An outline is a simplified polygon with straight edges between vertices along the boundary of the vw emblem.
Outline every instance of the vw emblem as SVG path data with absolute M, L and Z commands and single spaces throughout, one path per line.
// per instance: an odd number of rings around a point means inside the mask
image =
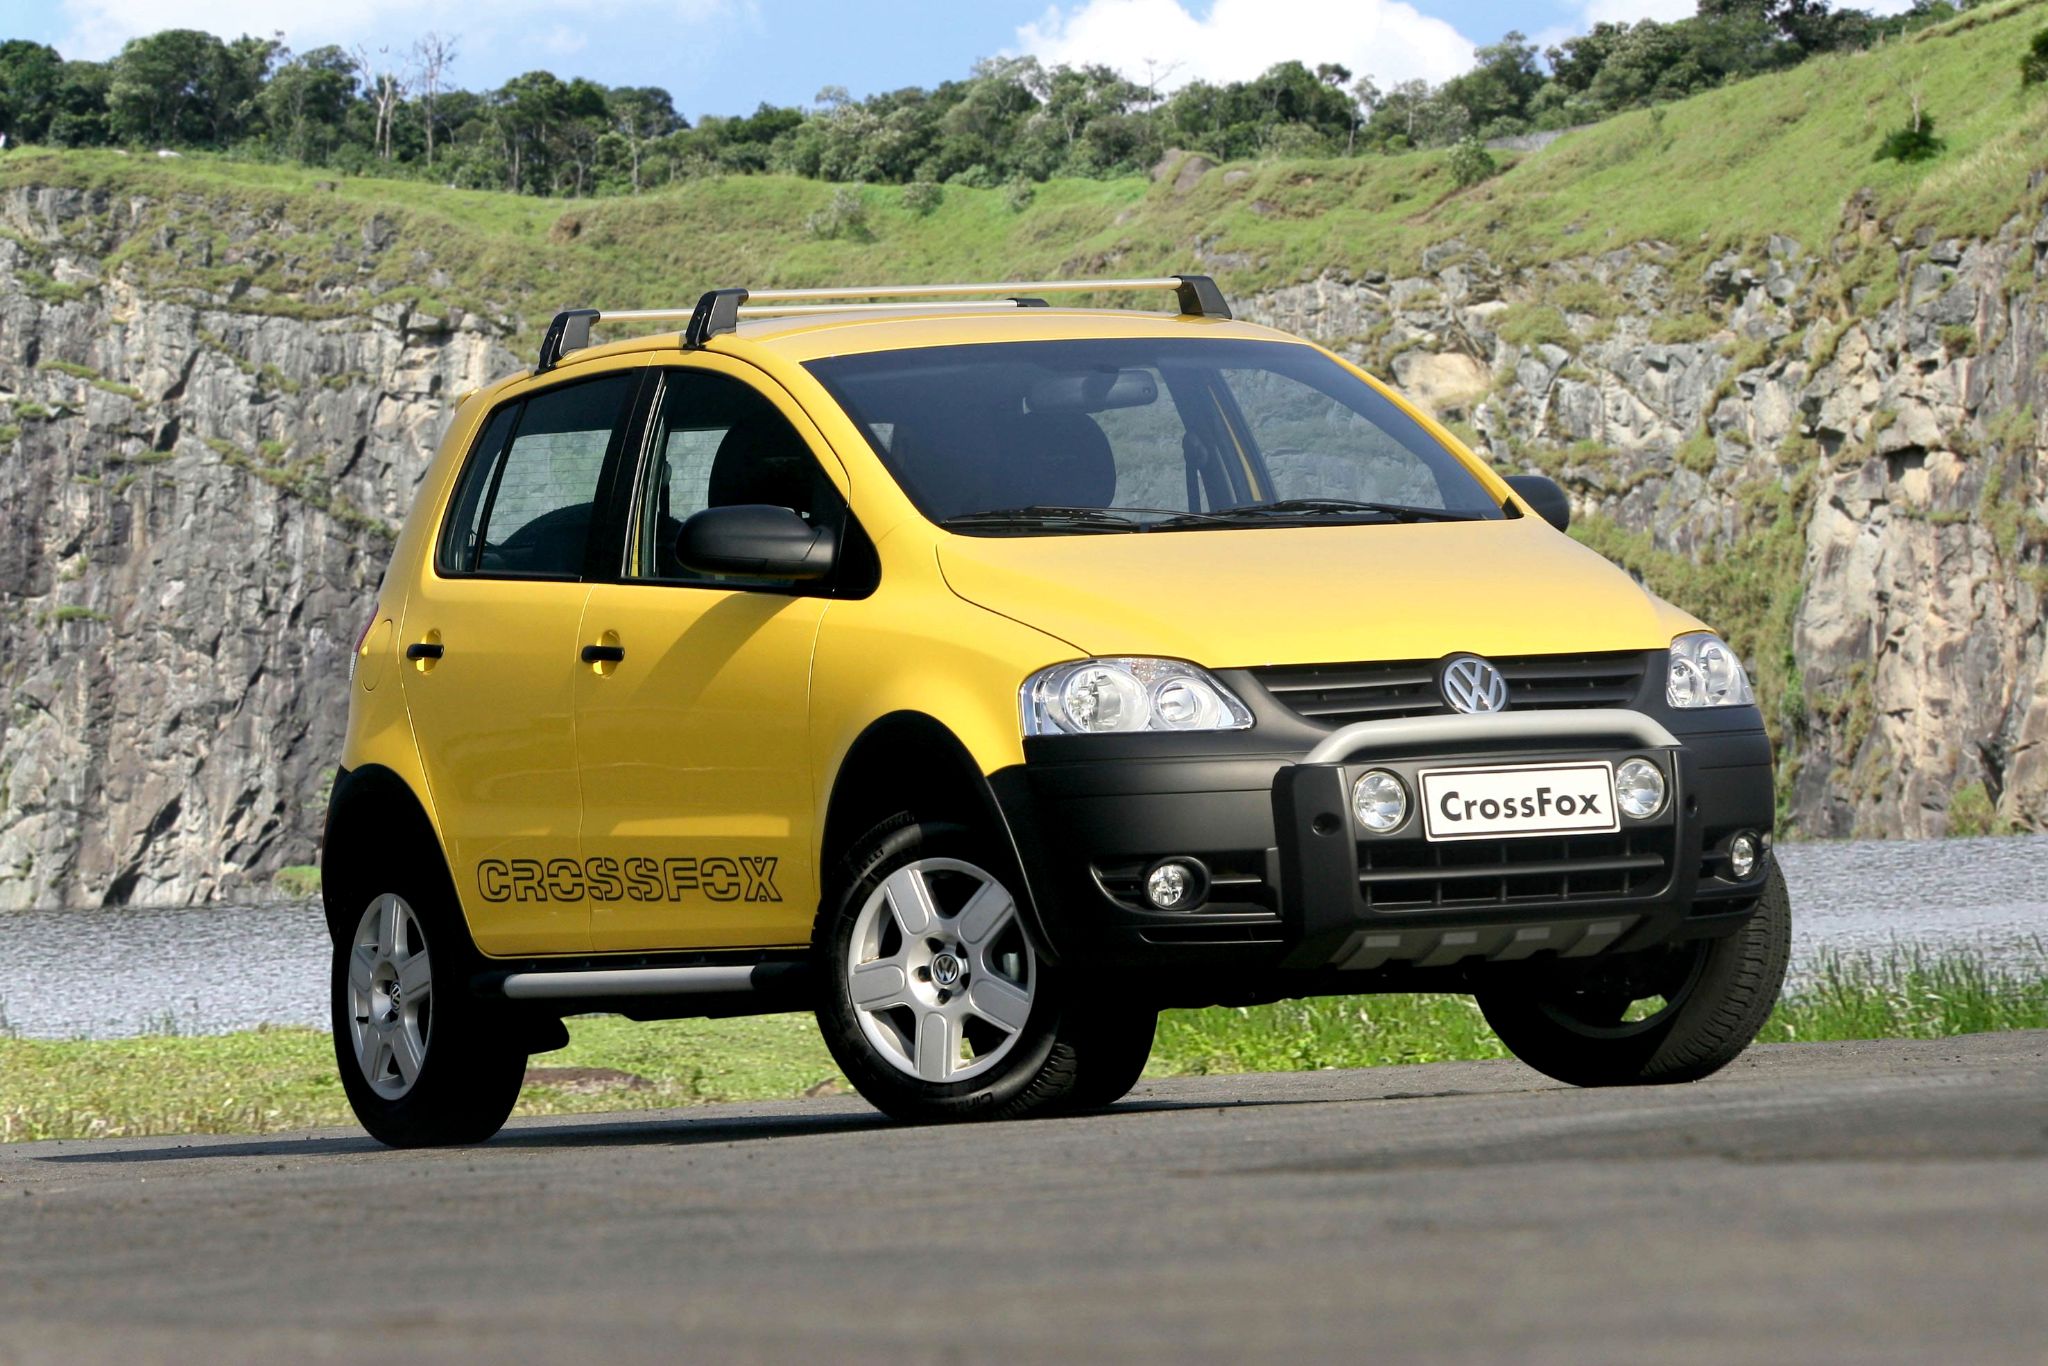
M 1446 662 L 1440 676 L 1440 688 L 1446 702 L 1456 711 L 1468 714 L 1488 714 L 1503 711 L 1508 704 L 1508 687 L 1504 677 L 1493 663 L 1474 655 L 1458 655 Z

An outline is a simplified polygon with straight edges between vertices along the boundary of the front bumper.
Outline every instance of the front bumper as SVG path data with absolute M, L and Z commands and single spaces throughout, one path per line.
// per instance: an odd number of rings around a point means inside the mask
M 1049 952 L 1060 962 L 1138 972 L 1162 1001 L 1236 1000 L 1328 990 L 1460 988 L 1531 964 L 1732 931 L 1749 915 L 1762 891 L 1769 860 L 1738 882 L 1727 865 L 1728 841 L 1744 830 L 1769 838 L 1774 811 L 1769 745 L 1754 707 L 1717 714 L 1589 710 L 1364 723 L 1340 733 L 1280 734 L 1290 752 L 1261 751 L 1260 729 L 1221 736 L 1048 737 L 1027 742 L 1025 763 L 990 777 L 1016 843 Z M 1417 794 L 1417 774 L 1431 768 L 1589 760 L 1617 763 L 1642 754 L 1666 771 L 1667 801 L 1649 820 L 1622 819 L 1619 832 L 1428 841 L 1418 812 L 1387 835 L 1365 832 L 1350 815 L 1351 784 L 1367 767 L 1393 770 Z M 1144 899 L 1144 874 L 1167 857 L 1195 859 L 1208 871 L 1207 895 L 1195 909 L 1158 911 Z

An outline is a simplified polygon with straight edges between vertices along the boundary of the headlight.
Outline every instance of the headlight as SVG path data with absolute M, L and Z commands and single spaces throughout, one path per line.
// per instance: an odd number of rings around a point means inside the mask
M 1223 684 L 1198 667 L 1180 661 L 1144 658 L 1105 658 L 1072 662 L 1044 669 L 1027 679 L 1021 691 L 1022 724 L 1025 735 L 1088 734 L 1245 729 L 1254 723 L 1250 711 Z
M 1745 669 L 1733 651 L 1718 636 L 1708 633 L 1694 633 L 1676 638 L 1670 646 L 1667 697 L 1671 707 L 1685 709 L 1754 704 L 1755 696 Z

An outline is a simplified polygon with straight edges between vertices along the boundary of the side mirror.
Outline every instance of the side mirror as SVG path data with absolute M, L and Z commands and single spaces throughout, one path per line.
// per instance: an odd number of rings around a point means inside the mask
M 1560 485 L 1550 478 L 1541 474 L 1508 475 L 1504 481 L 1537 515 L 1560 531 L 1567 531 L 1570 521 L 1570 505 L 1568 497 Z
M 816 580 L 830 574 L 836 558 L 835 538 L 829 530 L 811 524 L 789 508 L 764 505 L 735 505 L 710 508 L 695 513 L 684 522 L 677 540 L 677 558 L 683 566 L 700 573 L 798 581 Z

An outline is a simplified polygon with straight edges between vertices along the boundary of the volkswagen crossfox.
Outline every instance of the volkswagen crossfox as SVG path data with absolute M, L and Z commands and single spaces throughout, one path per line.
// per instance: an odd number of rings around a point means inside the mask
M 1161 1009 L 1378 992 L 1469 992 L 1507 1048 L 1538 1071 L 1580 1086 L 1688 1081 L 1723 1067 L 1754 1039 L 1786 970 L 1791 910 L 1773 855 L 1772 754 L 1745 669 L 1724 639 L 1567 535 L 1568 498 L 1545 477 L 1498 474 L 1427 414 L 1329 350 L 1237 319 L 1204 276 L 832 290 L 712 290 L 687 310 L 565 311 L 549 327 L 536 366 L 462 399 L 418 494 L 352 659 L 349 726 L 322 847 L 336 1056 L 353 1108 L 371 1134 L 396 1146 L 482 1141 L 514 1108 L 529 1057 L 566 1043 L 565 1017 L 607 1011 L 642 1020 L 808 1010 L 849 1081 L 880 1110 L 909 1121 L 1012 1117 L 1106 1107 L 1138 1081 Z M 1158 294 L 1169 309 L 1049 307 L 1046 296 Z M 592 344 L 592 329 L 668 323 L 682 329 Z

